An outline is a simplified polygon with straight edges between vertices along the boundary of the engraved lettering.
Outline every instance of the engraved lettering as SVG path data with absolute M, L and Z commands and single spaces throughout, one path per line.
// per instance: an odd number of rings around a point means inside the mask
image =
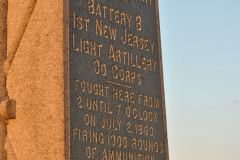
M 137 15 L 136 18 L 136 26 L 137 30 L 141 30 L 142 29 L 142 25 L 141 22 L 142 24 L 141 20 L 141 16 Z

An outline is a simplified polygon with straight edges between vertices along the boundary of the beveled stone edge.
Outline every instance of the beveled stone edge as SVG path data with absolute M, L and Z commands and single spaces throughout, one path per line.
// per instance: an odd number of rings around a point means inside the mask
M 161 86 L 162 104 L 163 114 L 164 132 L 165 138 L 165 144 L 166 156 L 166 160 L 169 160 L 169 154 L 168 143 L 167 126 L 166 113 L 165 98 L 164 85 L 163 72 L 162 55 L 161 43 L 161 39 L 160 24 L 159 15 L 158 0 L 155 0 L 156 10 L 156 17 L 157 25 L 158 41 L 159 57 L 160 68 L 160 72 Z
M 65 147 L 64 145 L 65 151 L 64 155 L 65 159 L 66 160 L 70 160 L 70 93 L 69 67 L 69 0 L 63 0 L 63 42 L 63 54 L 64 78 L 64 129 Z

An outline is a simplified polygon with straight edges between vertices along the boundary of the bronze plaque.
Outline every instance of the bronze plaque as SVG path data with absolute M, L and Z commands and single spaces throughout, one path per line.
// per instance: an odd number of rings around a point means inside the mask
M 69 48 L 68 61 L 69 72 L 70 118 L 69 155 L 71 160 L 83 160 L 87 159 L 106 160 L 168 160 L 168 150 L 166 124 L 162 70 L 161 49 L 158 10 L 158 1 L 152 0 L 69 0 Z

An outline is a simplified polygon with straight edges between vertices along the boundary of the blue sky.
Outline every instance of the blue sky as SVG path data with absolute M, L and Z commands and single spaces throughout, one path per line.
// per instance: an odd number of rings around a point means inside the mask
M 164 79 L 168 129 L 169 149 L 170 160 L 240 160 L 240 0 L 159 0 L 160 23 L 163 61 Z

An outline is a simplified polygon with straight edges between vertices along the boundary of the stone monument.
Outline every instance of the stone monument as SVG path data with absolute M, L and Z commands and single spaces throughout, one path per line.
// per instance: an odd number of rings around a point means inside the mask
M 1 38 L 0 49 L 1 53 L 0 76 L 1 103 L 0 108 L 0 159 L 15 160 L 85 160 L 89 159 L 102 160 L 168 160 L 168 147 L 165 106 L 160 35 L 158 5 L 158 0 L 17 0 L 0 0 L 1 5 L 0 34 Z

